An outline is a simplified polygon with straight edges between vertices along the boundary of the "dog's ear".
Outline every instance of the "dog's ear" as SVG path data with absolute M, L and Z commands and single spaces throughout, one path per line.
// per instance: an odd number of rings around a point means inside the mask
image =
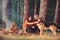
M 39 26 L 39 23 L 36 25 Z
M 38 23 L 42 20 L 38 19 Z

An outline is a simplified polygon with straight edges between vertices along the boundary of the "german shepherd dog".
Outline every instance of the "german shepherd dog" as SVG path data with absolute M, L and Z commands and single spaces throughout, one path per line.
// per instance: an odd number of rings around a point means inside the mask
M 56 33 L 57 27 L 53 24 L 48 27 L 45 26 L 43 22 L 38 23 L 37 25 L 40 30 L 40 35 L 42 35 L 43 31 L 46 30 L 50 29 L 52 32 L 54 37 L 55 35 L 56 37 Z

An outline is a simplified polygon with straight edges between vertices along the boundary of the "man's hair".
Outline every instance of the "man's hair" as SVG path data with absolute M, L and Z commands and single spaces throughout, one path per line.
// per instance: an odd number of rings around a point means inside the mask
M 34 16 L 38 16 L 36 13 Z
M 36 14 L 34 16 L 40 17 Z

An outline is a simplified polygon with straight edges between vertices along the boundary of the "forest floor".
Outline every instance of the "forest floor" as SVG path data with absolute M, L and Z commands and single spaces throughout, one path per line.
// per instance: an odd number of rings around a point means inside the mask
M 33 34 L 29 35 L 25 35 L 19 36 L 15 35 L 11 36 L 12 35 L 6 35 L 0 34 L 0 40 L 60 40 L 60 32 L 57 33 L 57 36 L 54 37 L 51 32 L 44 32 L 44 34 L 42 35 L 35 35 Z

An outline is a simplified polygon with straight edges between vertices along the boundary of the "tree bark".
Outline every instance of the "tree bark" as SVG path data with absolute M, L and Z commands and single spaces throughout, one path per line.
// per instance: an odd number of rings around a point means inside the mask
M 24 11 L 23 22 L 28 18 L 28 12 L 29 6 L 28 8 L 29 2 L 29 0 L 24 0 Z
M 58 25 L 58 22 L 60 14 L 60 0 L 57 0 L 56 8 L 55 13 L 54 23 L 57 25 Z
M 38 13 L 36 13 L 37 7 L 37 0 L 35 0 L 35 4 L 34 15 Z
M 48 2 L 48 0 L 41 0 L 40 3 L 40 10 L 39 17 L 42 17 L 43 21 L 45 21 L 47 12 Z

